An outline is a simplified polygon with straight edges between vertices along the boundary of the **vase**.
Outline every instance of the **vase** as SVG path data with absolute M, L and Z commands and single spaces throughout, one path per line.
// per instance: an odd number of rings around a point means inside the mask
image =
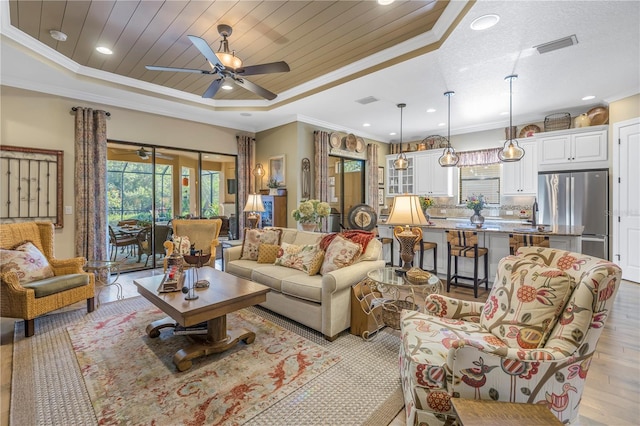
M 302 223 L 300 224 L 303 230 L 309 232 L 315 232 L 317 228 L 317 224 L 313 223 Z
M 472 215 L 470 219 L 471 223 L 475 225 L 477 228 L 481 228 L 485 220 L 485 218 L 480 214 L 481 210 L 477 209 L 478 210 L 474 210 L 474 214 Z
M 428 223 L 432 222 L 429 220 L 431 219 L 429 213 L 428 214 L 428 209 L 424 209 L 424 211 L 423 212 L 425 217 L 427 221 L 427 223 Z

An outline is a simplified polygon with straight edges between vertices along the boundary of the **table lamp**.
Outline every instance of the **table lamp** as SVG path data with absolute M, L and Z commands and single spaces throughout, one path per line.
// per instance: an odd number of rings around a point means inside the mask
M 245 212 L 250 212 L 247 218 L 248 224 L 250 229 L 256 228 L 260 216 L 259 213 L 265 211 L 264 205 L 260 194 L 249 194 L 246 204 L 243 210 Z
M 411 268 L 411 264 L 414 258 L 414 247 L 422 235 L 421 229 L 417 228 L 409 228 L 413 225 L 427 225 L 428 223 L 420 204 L 419 197 L 415 195 L 401 195 L 395 197 L 391 212 L 386 223 L 390 225 L 399 225 L 394 230 L 394 235 L 398 241 L 400 246 L 400 257 L 403 262 L 402 268 L 395 272 L 404 273 Z

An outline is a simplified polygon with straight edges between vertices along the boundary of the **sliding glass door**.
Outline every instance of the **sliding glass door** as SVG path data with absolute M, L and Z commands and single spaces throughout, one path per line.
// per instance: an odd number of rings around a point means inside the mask
M 348 228 L 348 215 L 352 208 L 365 202 L 365 161 L 330 156 L 328 160 L 328 165 L 329 203 L 332 209 L 334 220 L 330 222 L 331 231 L 337 232 L 341 228 Z

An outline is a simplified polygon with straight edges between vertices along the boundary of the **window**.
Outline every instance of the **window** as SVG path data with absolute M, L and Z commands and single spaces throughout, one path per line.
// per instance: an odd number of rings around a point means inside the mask
M 460 168 L 459 203 L 464 203 L 470 195 L 484 195 L 487 203 L 496 204 L 500 204 L 500 180 L 501 164 L 490 164 L 492 165 L 466 166 Z

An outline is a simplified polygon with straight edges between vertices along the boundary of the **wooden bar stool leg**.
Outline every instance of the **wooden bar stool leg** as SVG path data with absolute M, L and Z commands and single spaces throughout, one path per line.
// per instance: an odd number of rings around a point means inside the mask
M 448 292 L 450 291 L 451 279 L 451 258 L 450 247 L 448 247 L 447 264 L 447 287 L 446 291 Z
M 484 259 L 485 277 L 485 289 L 488 290 L 488 254 L 485 254 Z
M 433 265 L 433 271 L 437 276 L 437 245 L 436 245 L 433 250 L 434 254 Z
M 478 273 L 479 263 L 477 255 L 474 259 L 474 279 L 473 277 L 474 285 L 474 298 L 478 298 L 478 289 L 479 285 L 478 280 Z

